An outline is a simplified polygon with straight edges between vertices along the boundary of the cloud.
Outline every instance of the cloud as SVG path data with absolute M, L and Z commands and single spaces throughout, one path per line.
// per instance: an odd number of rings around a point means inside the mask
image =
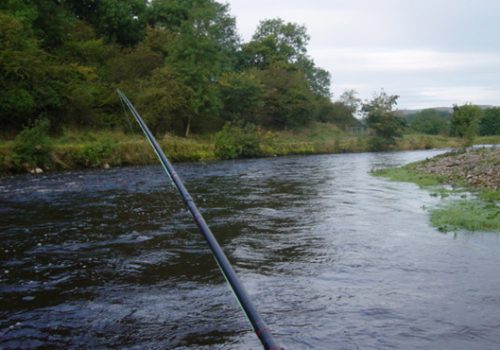
M 499 0 L 421 0 L 417 1 L 385 0 L 295 0 L 270 2 L 266 0 L 226 0 L 230 4 L 232 13 L 236 15 L 238 27 L 245 40 L 250 40 L 260 20 L 277 17 L 290 21 L 306 25 L 311 38 L 308 50 L 309 54 L 316 64 L 332 73 L 332 88 L 335 97 L 340 95 L 344 89 L 355 88 L 363 99 L 371 98 L 373 92 L 384 88 L 388 93 L 401 95 L 399 107 L 406 108 L 444 106 L 469 102 L 500 105 L 500 39 L 498 41 L 500 4 Z
M 315 50 L 311 53 L 320 66 L 325 65 L 334 68 L 335 70 L 363 72 L 447 72 L 469 70 L 477 70 L 500 69 L 500 53 L 462 52 L 442 52 L 434 50 L 409 49 L 395 50 L 374 50 L 367 48 L 352 48 L 328 49 L 323 49 Z
M 498 103 L 498 98 L 500 95 L 500 88 L 481 86 L 470 86 L 455 86 L 451 87 L 447 86 L 441 87 L 433 87 L 424 89 L 417 94 L 425 100 L 434 101 L 447 101 L 448 105 L 469 103 L 478 104 L 485 104 L 485 105 Z

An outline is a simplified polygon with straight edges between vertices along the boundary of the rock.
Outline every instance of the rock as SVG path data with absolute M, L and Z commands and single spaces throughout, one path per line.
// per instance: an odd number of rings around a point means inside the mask
M 103 166 L 104 169 L 109 169 L 112 167 L 107 163 L 106 162 Z
M 459 180 L 465 181 L 473 187 L 497 190 L 500 186 L 500 148 L 493 148 L 475 151 L 471 151 L 466 153 L 450 153 L 441 155 L 425 161 L 418 166 L 419 171 L 432 174 L 436 174 L 448 179 L 449 184 Z
M 35 168 L 30 170 L 30 173 L 33 174 L 39 174 L 43 173 L 43 169 L 42 169 L 38 167 Z

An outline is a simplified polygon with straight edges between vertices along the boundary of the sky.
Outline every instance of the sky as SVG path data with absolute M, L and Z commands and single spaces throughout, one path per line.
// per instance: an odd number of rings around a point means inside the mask
M 371 99 L 374 93 L 383 90 L 392 95 L 399 95 L 398 108 L 405 109 L 440 107 L 450 107 L 455 104 L 472 103 L 482 105 L 500 105 L 500 0 L 283 0 L 226 0 L 230 7 L 229 11 L 236 19 L 238 30 L 244 42 L 249 41 L 261 20 L 279 17 L 286 21 L 305 25 L 311 38 L 308 47 L 308 53 L 316 65 L 331 72 L 333 99 L 338 98 L 346 89 L 355 89 L 363 100 Z

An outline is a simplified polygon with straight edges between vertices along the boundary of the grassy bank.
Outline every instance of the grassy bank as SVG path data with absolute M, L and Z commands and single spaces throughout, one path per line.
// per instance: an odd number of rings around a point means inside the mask
M 118 131 L 84 132 L 67 131 L 60 137 L 50 139 L 50 159 L 43 167 L 45 171 L 57 171 L 75 169 L 154 164 L 157 160 L 147 141 L 141 134 L 127 134 Z M 188 139 L 175 136 L 166 136 L 159 141 L 162 147 L 173 161 L 194 161 L 215 159 L 213 143 L 209 138 L 192 137 Z M 14 141 L 8 141 L 0 144 L 0 172 L 5 173 L 12 173 L 29 171 L 34 165 L 20 162 L 16 158 Z
M 153 164 L 158 162 L 142 134 L 128 134 L 118 131 L 73 131 L 67 130 L 57 137 L 52 137 L 46 142 L 51 147 L 43 164 L 29 160 L 36 156 L 31 153 L 27 156 L 21 157 L 14 141 L 0 141 L 0 173 L 27 172 L 39 167 L 46 171 L 57 171 L 74 169 Z M 298 155 L 332 153 L 362 152 L 369 151 L 368 136 L 348 134 L 332 124 L 314 123 L 310 127 L 299 130 L 276 131 L 258 130 L 254 131 L 258 140 L 259 156 L 268 157 L 291 155 Z M 172 135 L 165 135 L 157 139 L 169 157 L 173 162 L 190 161 L 206 161 L 218 159 L 214 135 L 194 135 L 188 139 Z M 410 134 L 400 139 L 394 149 L 399 150 L 428 149 L 434 148 L 453 147 L 460 145 L 460 139 L 437 136 Z M 500 143 L 500 137 L 484 140 L 479 138 L 477 143 Z
M 404 167 L 384 169 L 374 171 L 375 175 L 386 177 L 394 181 L 412 182 L 430 191 L 435 195 L 445 197 L 452 196 L 457 199 L 445 201 L 447 203 L 431 209 L 430 222 L 441 231 L 450 231 L 460 229 L 472 231 L 493 231 L 500 232 L 500 179 L 498 175 L 500 171 L 500 149 L 495 149 L 482 149 L 474 151 L 449 153 L 424 161 L 409 164 Z M 473 194 L 468 196 L 465 192 Z M 451 185 L 446 187 L 441 185 Z

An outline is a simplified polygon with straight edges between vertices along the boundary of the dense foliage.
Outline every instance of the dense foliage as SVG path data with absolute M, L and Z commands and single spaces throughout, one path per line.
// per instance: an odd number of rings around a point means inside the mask
M 448 122 L 445 117 L 441 116 L 435 109 L 426 109 L 419 112 L 411 119 L 409 127 L 414 130 L 418 132 L 427 134 L 436 135 L 440 134 L 444 135 L 448 134 L 449 127 Z
M 464 146 L 468 146 L 472 145 L 474 139 L 478 132 L 479 126 L 482 116 L 482 111 L 480 107 L 470 104 L 466 104 L 461 106 L 454 106 L 451 121 L 451 133 L 464 139 Z
M 227 123 L 215 136 L 215 154 L 218 158 L 223 159 L 250 158 L 260 156 L 262 153 L 260 149 L 260 142 L 259 135 L 254 124 L 249 124 L 243 125 L 240 123 Z
M 52 145 L 48 134 L 50 123 L 47 119 L 38 119 L 35 123 L 18 134 L 14 142 L 13 153 L 13 161 L 16 169 L 34 169 L 37 167 L 46 168 L 50 163 L 50 153 Z
M 484 136 L 489 135 L 500 135 L 500 107 L 493 108 L 488 108 L 483 112 L 483 116 L 480 123 L 480 135 Z
M 0 126 L 4 133 L 15 134 L 42 117 L 49 120 L 53 132 L 65 127 L 110 128 L 123 126 L 123 113 L 114 91 L 118 87 L 125 91 L 141 111 L 155 133 L 171 132 L 187 136 L 192 132 L 218 131 L 225 123 L 239 120 L 270 128 L 283 129 L 301 126 L 315 120 L 341 120 L 343 124 L 356 123 L 351 110 L 340 105 L 333 105 L 330 99 L 330 74 L 314 64 L 307 52 L 308 35 L 305 27 L 278 19 L 262 20 L 250 42 L 243 43 L 236 31 L 235 20 L 229 13 L 228 5 L 212 0 L 155 0 L 147 2 L 140 0 L 35 0 L 3 0 L 0 5 Z
M 396 115 L 395 108 L 399 96 L 395 95 L 389 95 L 382 90 L 379 94 L 375 94 L 372 100 L 365 102 L 362 107 L 362 111 L 366 114 L 366 124 L 371 130 L 373 134 L 370 140 L 371 149 L 375 151 L 385 150 L 396 144 L 396 139 L 403 134 L 404 123 L 403 119 Z

